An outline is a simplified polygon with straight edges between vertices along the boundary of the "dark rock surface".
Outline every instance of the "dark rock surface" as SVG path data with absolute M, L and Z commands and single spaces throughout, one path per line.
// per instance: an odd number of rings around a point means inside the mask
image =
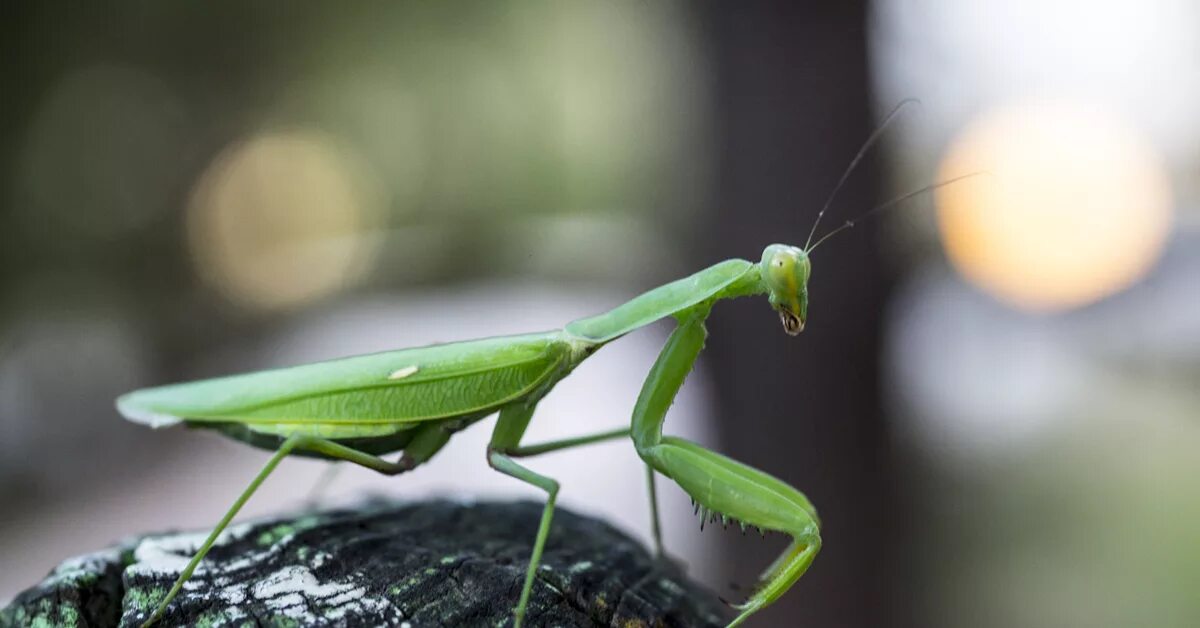
M 542 507 L 533 502 L 465 504 L 436 500 L 422 503 L 373 503 L 351 510 L 330 510 L 231 526 L 172 604 L 158 626 L 510 626 Z M 654 560 L 642 546 L 605 523 L 558 509 L 527 613 L 527 626 L 699 627 L 724 625 L 727 612 L 715 596 L 692 584 L 670 564 Z M 62 563 L 41 583 L 24 592 L 0 612 L 0 626 L 138 626 L 169 587 L 205 533 L 150 535 Z

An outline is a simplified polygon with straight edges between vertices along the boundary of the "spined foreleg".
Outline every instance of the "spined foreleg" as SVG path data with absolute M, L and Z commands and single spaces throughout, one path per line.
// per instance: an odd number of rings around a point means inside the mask
M 639 454 L 652 468 L 675 481 L 707 513 L 731 522 L 789 534 L 794 540 L 781 556 L 764 572 L 759 587 L 743 604 L 736 606 L 740 613 L 729 626 L 737 626 L 755 612 L 777 600 L 804 574 L 820 549 L 819 521 L 812 505 L 803 494 L 777 478 L 686 440 L 662 435 L 662 427 L 668 410 L 703 346 L 706 334 L 703 324 L 708 312 L 707 307 L 699 307 L 680 316 L 680 321 L 651 370 L 636 404 L 632 421 L 632 435 Z

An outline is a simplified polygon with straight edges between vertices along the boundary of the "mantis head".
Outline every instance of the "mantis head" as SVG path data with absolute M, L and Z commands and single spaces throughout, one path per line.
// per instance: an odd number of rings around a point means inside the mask
M 807 251 L 795 246 L 780 244 L 772 244 L 765 249 L 760 264 L 760 274 L 768 293 L 771 306 L 778 312 L 785 332 L 793 337 L 803 331 L 806 322 L 808 301 L 807 283 L 811 272 L 811 262 Z
M 975 172 L 948 179 L 919 189 L 878 205 L 826 233 L 814 241 L 821 220 L 839 191 L 864 155 L 905 106 L 917 103 L 913 100 L 905 100 L 898 104 L 868 138 L 848 166 L 818 213 L 803 247 L 780 244 L 772 244 L 764 250 L 760 266 L 760 275 L 772 307 L 778 312 L 786 333 L 792 336 L 798 335 L 806 324 L 808 299 L 807 284 L 811 271 L 811 253 L 828 239 L 844 230 L 854 227 L 857 222 L 875 213 L 897 205 L 911 198 L 964 179 L 987 173 Z

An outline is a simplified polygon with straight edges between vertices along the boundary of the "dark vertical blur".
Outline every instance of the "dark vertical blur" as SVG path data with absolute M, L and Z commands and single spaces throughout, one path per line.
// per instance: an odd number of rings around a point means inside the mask
M 907 612 L 894 606 L 886 578 L 898 516 L 889 484 L 889 439 L 881 408 L 879 363 L 883 303 L 890 283 L 881 268 L 873 226 L 868 224 L 831 241 L 814 256 L 808 329 L 796 339 L 785 336 L 776 317 L 761 300 L 748 300 L 717 309 L 710 324 L 707 360 L 717 390 L 719 427 L 726 453 L 771 472 L 807 492 L 823 517 L 825 545 L 811 572 L 761 618 L 761 626 L 904 626 Z M 760 3 L 710 3 L 703 12 L 716 96 L 718 179 L 712 226 L 701 231 L 715 236 L 697 255 L 700 262 L 731 256 L 754 258 L 771 241 L 802 245 L 816 212 L 874 123 L 869 106 L 864 2 Z M 779 539 L 766 543 L 733 535 L 713 535 L 724 542 L 739 583 L 750 583 L 781 548 Z M 823 231 L 862 211 L 876 200 L 877 173 L 867 160 L 838 198 Z

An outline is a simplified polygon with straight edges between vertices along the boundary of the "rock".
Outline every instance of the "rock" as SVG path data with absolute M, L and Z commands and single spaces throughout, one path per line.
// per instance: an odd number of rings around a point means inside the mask
M 159 626 L 512 626 L 511 609 L 517 600 L 542 506 L 534 502 L 468 504 L 434 501 L 415 503 L 373 502 L 351 510 L 331 510 L 231 526 L 172 604 Z M 527 613 L 527 626 L 723 627 L 727 612 L 717 598 L 686 579 L 672 564 L 654 560 L 644 547 L 607 524 L 560 508 L 556 514 Z M 62 563 L 43 582 L 20 594 L 0 615 L 0 626 L 137 626 L 170 586 L 206 533 L 150 535 Z

